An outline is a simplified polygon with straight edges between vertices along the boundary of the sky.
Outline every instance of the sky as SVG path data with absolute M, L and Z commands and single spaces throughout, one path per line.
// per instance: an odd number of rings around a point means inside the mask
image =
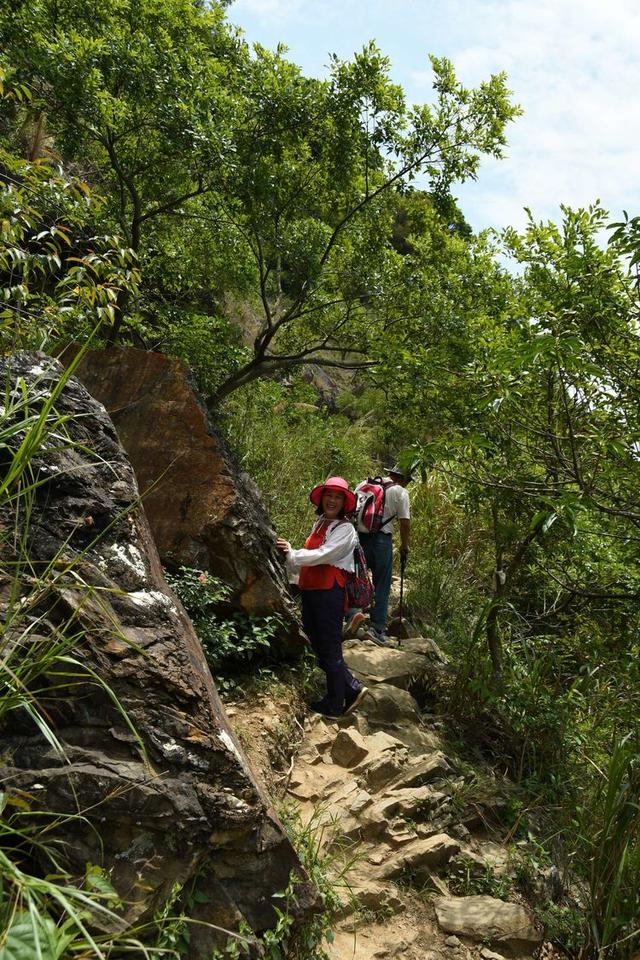
M 493 73 L 505 71 L 515 100 L 525 113 L 507 128 L 508 145 L 505 160 L 485 159 L 477 180 L 453 189 L 472 228 L 513 226 L 521 230 L 526 222 L 525 206 L 530 208 L 535 220 L 560 220 L 560 204 L 577 207 L 600 201 L 616 221 L 626 209 L 630 215 L 640 214 L 640 2 L 634 0 L 359 0 L 235 0 L 228 9 L 228 18 L 243 29 L 247 40 L 273 48 L 280 41 L 289 48 L 289 57 L 309 75 L 325 77 L 330 52 L 347 59 L 371 38 L 392 61 L 392 79 L 403 86 L 409 104 L 432 99 L 429 53 L 450 58 L 462 83 L 473 86 Z

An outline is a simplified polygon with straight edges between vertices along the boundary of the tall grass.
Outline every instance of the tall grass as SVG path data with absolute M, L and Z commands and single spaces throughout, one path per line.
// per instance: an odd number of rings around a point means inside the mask
M 578 851 L 587 866 L 586 936 L 582 956 L 587 960 L 611 957 L 630 958 L 640 946 L 640 739 L 637 733 L 615 740 L 607 769 L 595 769 L 596 784 L 592 794 L 577 812 L 577 831 Z
M 38 699 L 38 681 L 56 670 L 82 634 L 73 614 L 64 623 L 54 626 L 48 621 L 42 602 L 56 578 L 55 564 L 46 563 L 37 571 L 28 553 L 29 527 L 38 487 L 47 480 L 33 466 L 38 455 L 70 445 L 66 426 L 70 417 L 57 413 L 55 404 L 73 369 L 69 369 L 52 387 L 48 377 L 29 386 L 22 378 L 6 380 L 0 417 L 0 454 L 2 466 L 0 481 L 0 579 L 3 597 L 3 630 L 0 639 L 0 724 L 6 724 L 13 713 L 25 714 L 42 736 L 62 757 L 64 752 Z M 118 925 L 119 921 L 111 906 L 116 895 L 104 877 L 101 890 L 85 879 L 73 882 L 55 853 L 54 827 L 66 819 L 32 809 L 34 800 L 11 792 L 0 795 L 2 822 L 0 835 L 0 957 L 46 960 L 63 955 L 75 943 L 91 950 L 96 957 L 105 955 L 88 929 L 89 920 L 99 915 Z M 34 873 L 30 866 L 35 852 L 50 864 L 51 878 Z
M 473 627 L 479 605 L 483 602 L 479 577 L 483 562 L 483 542 L 474 521 L 456 501 L 456 493 L 447 479 L 432 474 L 424 483 L 417 482 L 410 487 L 412 517 L 411 528 L 412 547 L 407 568 L 407 599 L 412 611 L 432 628 L 436 627 L 447 636 L 449 645 L 465 641 Z
M 331 414 L 314 404 L 318 394 L 304 382 L 295 382 L 290 389 L 273 382 L 259 382 L 236 392 L 226 403 L 224 411 L 227 437 L 242 466 L 258 484 L 270 517 L 279 533 L 296 545 L 301 545 L 308 534 L 314 515 L 308 496 L 311 489 L 331 475 L 342 475 L 354 486 L 372 472 L 375 438 L 374 426 L 364 420 L 354 422 L 340 414 Z

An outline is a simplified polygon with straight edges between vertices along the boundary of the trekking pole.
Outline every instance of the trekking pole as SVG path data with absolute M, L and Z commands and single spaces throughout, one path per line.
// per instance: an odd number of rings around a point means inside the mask
M 400 627 L 402 627 L 403 619 L 403 597 L 404 579 L 404 575 L 406 564 L 406 555 L 401 555 L 400 574 L 400 593 L 399 616 Z

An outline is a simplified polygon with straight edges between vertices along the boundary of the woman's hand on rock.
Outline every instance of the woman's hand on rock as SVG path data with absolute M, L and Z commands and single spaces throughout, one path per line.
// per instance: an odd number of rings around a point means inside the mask
M 290 543 L 286 540 L 282 538 L 277 538 L 276 543 L 277 549 L 286 554 L 291 548 Z

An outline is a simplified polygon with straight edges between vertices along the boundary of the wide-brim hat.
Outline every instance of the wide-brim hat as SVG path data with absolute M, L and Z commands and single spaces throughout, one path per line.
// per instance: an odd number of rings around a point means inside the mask
M 349 488 L 348 482 L 343 477 L 330 477 L 325 482 L 318 485 L 311 490 L 309 497 L 310 501 L 317 507 L 321 507 L 322 503 L 322 496 L 325 490 L 332 490 L 344 494 L 345 499 L 344 506 L 345 513 L 350 513 L 355 510 L 357 501 L 355 495 Z
M 388 475 L 394 475 L 400 477 L 408 482 L 414 479 L 412 468 L 408 467 L 403 467 L 397 463 L 395 464 L 384 468 Z

